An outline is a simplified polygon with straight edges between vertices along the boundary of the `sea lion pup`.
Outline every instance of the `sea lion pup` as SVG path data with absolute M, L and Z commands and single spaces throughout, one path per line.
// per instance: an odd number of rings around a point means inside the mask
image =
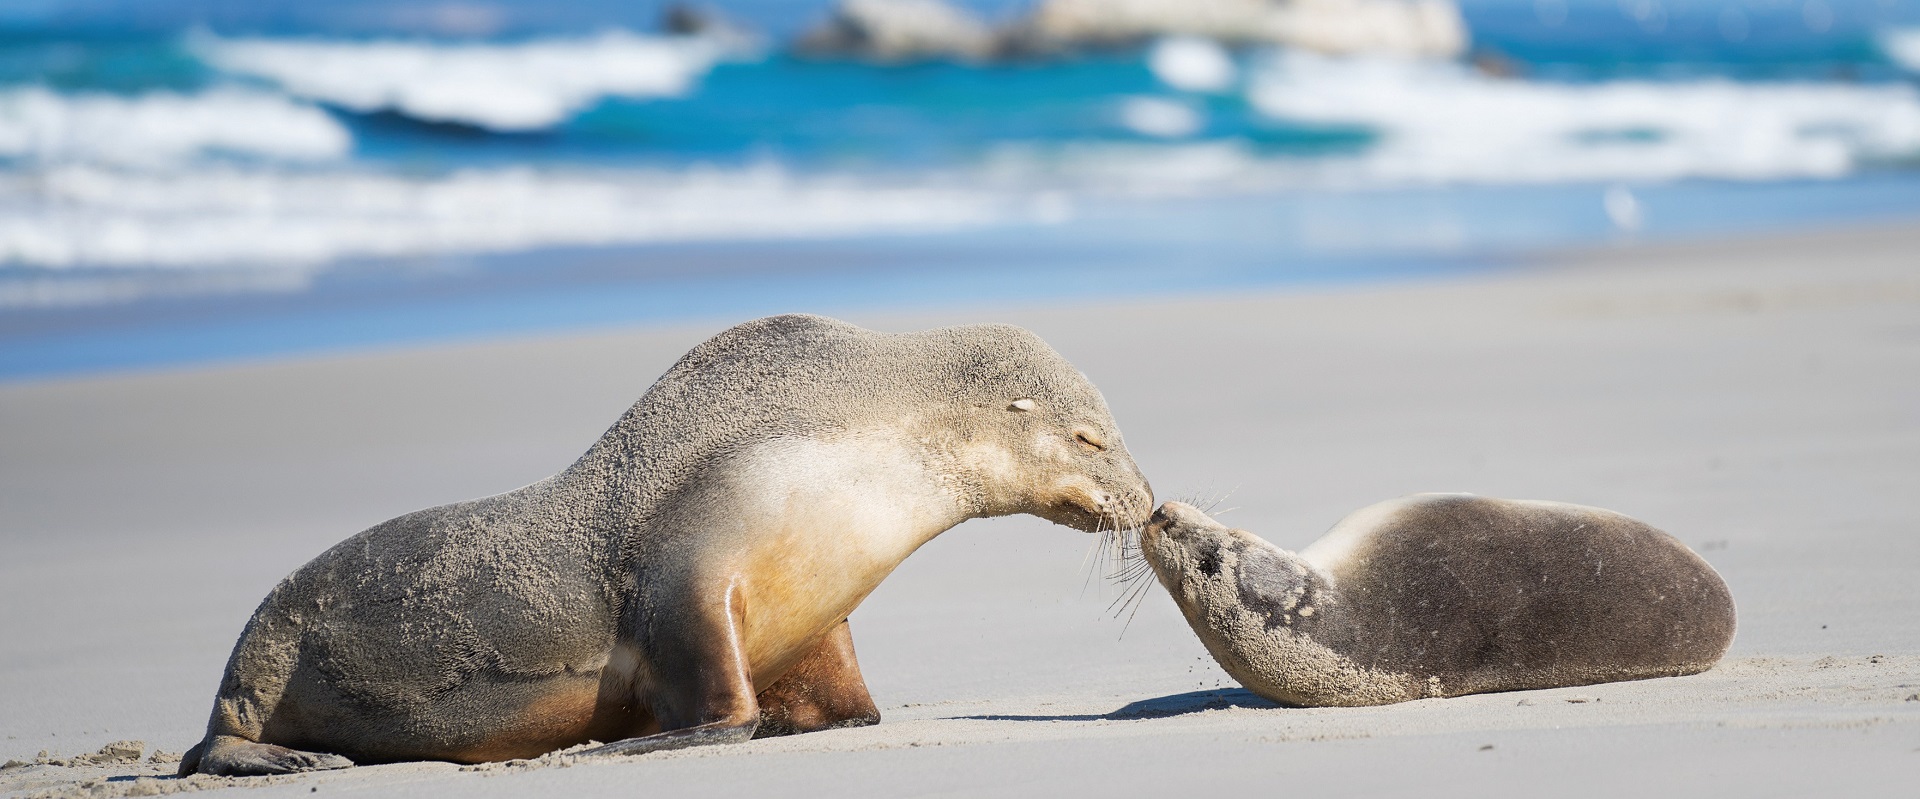
M 184 756 L 179 773 L 271 774 L 405 760 L 488 761 L 530 757 L 589 741 L 612 741 L 593 754 L 632 754 L 876 722 L 880 718 L 858 671 L 846 618 L 892 569 L 924 542 L 967 519 L 1027 512 L 1087 532 L 1139 525 L 1147 517 L 1152 497 L 1095 386 L 1037 336 L 1013 326 L 986 325 L 887 335 L 816 316 L 790 315 L 749 322 L 723 332 L 684 355 L 581 459 L 559 474 L 507 494 L 414 512 L 373 527 L 331 548 L 274 588 L 242 632 L 220 686 L 205 739 Z
M 1228 673 L 1261 697 L 1293 706 L 1361 706 L 1485 692 L 1570 686 L 1697 673 L 1710 668 L 1728 648 L 1735 632 L 1735 610 L 1726 585 L 1707 563 L 1673 537 L 1628 517 L 1601 509 L 1553 502 L 1504 500 L 1461 494 L 1421 494 L 1380 503 L 1354 512 L 1298 555 L 1278 548 L 1246 531 L 1226 528 L 1189 504 L 1166 502 L 1143 529 L 1139 549 L 1205 646 Z

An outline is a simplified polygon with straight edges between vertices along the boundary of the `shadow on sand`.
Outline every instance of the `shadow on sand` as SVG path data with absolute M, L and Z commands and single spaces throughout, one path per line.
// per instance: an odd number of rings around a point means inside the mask
M 1109 713 L 1101 714 L 1034 715 L 978 715 L 951 717 L 958 720 L 1026 721 L 1078 721 L 1127 720 L 1169 717 L 1210 710 L 1239 707 L 1256 708 L 1277 708 L 1281 706 L 1244 689 L 1235 688 L 1195 691 L 1135 701 Z

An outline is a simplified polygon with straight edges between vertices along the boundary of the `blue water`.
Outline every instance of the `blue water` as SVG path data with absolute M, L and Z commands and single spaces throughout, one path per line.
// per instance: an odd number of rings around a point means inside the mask
M 1119 123 L 1106 111 L 1116 97 L 1171 94 L 1135 52 L 995 65 L 926 63 L 879 68 L 862 63 L 799 60 L 779 55 L 779 42 L 822 16 L 830 3 L 751 1 L 716 4 L 769 41 L 763 52 L 714 65 L 685 96 L 604 96 L 549 126 L 504 130 L 457 110 L 432 116 L 397 108 L 353 109 L 325 95 L 307 96 L 352 130 L 354 160 L 417 169 L 479 164 L 676 164 L 774 159 L 800 166 L 911 169 L 967 164 L 998 145 L 1159 141 Z M 297 42 L 402 42 L 421 46 L 569 41 L 608 30 L 651 31 L 665 3 L 592 0 L 449 2 L 227 2 L 216 0 L 75 0 L 24 4 L 0 14 L 0 86 L 45 86 L 63 94 L 191 92 L 236 85 L 278 91 L 273 78 L 221 69 L 192 44 L 195 31 L 224 40 Z M 1625 80 L 1824 81 L 1909 84 L 1916 68 L 1889 56 L 1883 40 L 1888 31 L 1920 30 L 1920 5 L 1906 0 L 1810 0 L 1828 11 L 1822 28 L 1810 28 L 1805 2 L 1722 2 L 1469 0 L 1463 8 L 1478 57 L 1496 60 L 1537 82 L 1573 85 Z M 1364 148 L 1374 132 L 1365 123 L 1329 124 L 1260 115 L 1237 93 L 1195 98 L 1207 111 L 1204 127 L 1186 139 L 1242 141 L 1267 154 L 1308 156 Z M 1015 0 L 977 0 L 967 4 L 991 18 L 1011 18 L 1026 5 Z M 1635 15 L 1641 4 L 1660 10 L 1657 28 Z M 1727 13 L 1739 17 L 1738 40 L 1728 38 Z M 470 7 L 478 21 L 447 12 Z M 1543 18 L 1545 6 L 1564 10 Z
M 1059 302 L 1148 293 L 1448 275 L 1515 264 L 1514 254 L 1546 248 L 1909 219 L 1920 213 L 1920 5 L 1906 0 L 1470 0 L 1462 6 L 1474 47 L 1461 61 L 1414 63 L 1201 47 L 1223 72 L 1194 82 L 1163 46 L 1010 62 L 878 64 L 789 57 L 783 44 L 827 13 L 827 1 L 717 3 L 751 38 L 701 39 L 655 33 L 664 3 L 599 0 L 337 0 L 18 0 L 0 5 L 0 379 L 678 319 L 985 302 Z M 964 2 L 988 20 L 1011 21 L 1028 6 L 1017 0 Z

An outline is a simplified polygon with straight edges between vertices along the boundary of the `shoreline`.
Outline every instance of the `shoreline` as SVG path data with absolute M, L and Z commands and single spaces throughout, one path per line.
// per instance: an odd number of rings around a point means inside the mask
M 936 313 L 946 308 L 1119 302 L 1164 297 L 1443 280 L 1555 261 L 1584 252 L 1687 245 L 1741 247 L 1741 242 L 1897 227 L 1920 217 L 1920 181 L 1903 174 L 1843 180 L 1749 184 L 1695 182 L 1634 188 L 1648 227 L 1633 236 L 1616 231 L 1601 207 L 1609 186 L 1456 186 L 1368 192 L 1280 194 L 1114 201 L 1061 223 L 1006 225 L 941 233 L 799 240 L 682 243 L 347 263 L 310 272 L 249 271 L 193 273 L 204 281 L 266 281 L 264 291 L 192 293 L 89 306 L 0 308 L 0 386 L 77 375 L 151 370 L 206 363 L 264 362 L 283 357 L 743 319 L 804 307 L 835 315 L 894 309 Z M 104 279 L 138 281 L 137 272 L 100 272 Z M 0 282 L 25 280 L 17 270 L 0 270 Z

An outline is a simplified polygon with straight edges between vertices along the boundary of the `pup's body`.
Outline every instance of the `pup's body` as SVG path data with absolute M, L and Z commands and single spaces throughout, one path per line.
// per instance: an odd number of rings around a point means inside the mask
M 1735 627 L 1734 606 L 1725 584 L 1707 563 L 1677 540 L 1636 520 L 1602 509 L 1548 502 L 1502 500 L 1455 494 L 1423 494 L 1380 503 L 1352 514 L 1299 554 L 1283 551 L 1249 533 L 1224 527 L 1189 505 L 1166 503 L 1142 534 L 1142 551 L 1194 630 L 1222 667 L 1252 691 L 1285 705 L 1357 706 L 1486 692 L 1568 686 L 1696 673 L 1711 667 L 1730 646 Z

